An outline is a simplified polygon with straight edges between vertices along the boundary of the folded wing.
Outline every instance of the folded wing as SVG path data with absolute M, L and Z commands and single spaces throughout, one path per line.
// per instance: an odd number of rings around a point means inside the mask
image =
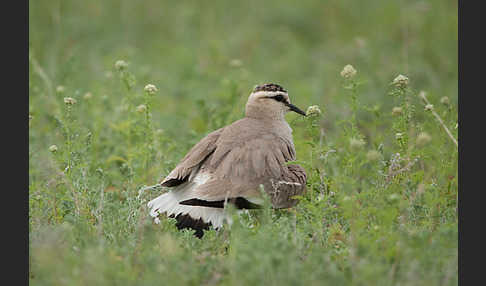
M 212 179 L 194 189 L 194 198 L 210 201 L 218 201 L 226 199 L 243 198 L 251 199 L 260 197 L 259 186 L 263 185 L 272 202 L 273 206 L 277 208 L 291 207 L 298 202 L 292 196 L 302 194 L 306 189 L 306 175 L 304 169 L 297 165 L 286 165 L 286 162 L 295 160 L 295 149 L 291 141 L 272 133 L 265 134 L 237 142 L 219 144 L 215 150 L 204 164 L 205 168 L 212 172 Z
M 220 136 L 224 128 L 222 128 L 217 130 L 210 133 L 194 146 L 187 154 L 171 172 L 167 176 L 161 183 L 162 186 L 169 187 L 173 187 L 181 184 L 186 181 L 193 170 L 199 168 L 200 164 L 212 154 L 216 149 L 216 142 Z

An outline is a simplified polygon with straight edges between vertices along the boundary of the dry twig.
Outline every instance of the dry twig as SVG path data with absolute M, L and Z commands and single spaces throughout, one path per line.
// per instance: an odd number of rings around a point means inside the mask
M 434 109 L 429 110 L 432 112 L 432 113 L 442 126 L 450 138 L 454 143 L 456 146 L 457 147 L 458 147 L 458 143 L 457 141 L 444 123 L 440 116 L 436 113 Z M 427 104 L 425 105 L 430 105 L 430 103 L 427 99 L 424 92 L 420 92 L 419 95 L 424 101 Z

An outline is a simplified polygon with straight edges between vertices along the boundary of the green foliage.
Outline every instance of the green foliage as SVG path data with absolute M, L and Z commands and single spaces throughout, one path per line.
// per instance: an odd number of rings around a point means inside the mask
M 441 1 L 302 1 L 297 4 L 290 1 L 214 1 L 210 3 L 186 1 L 89 1 L 29 1 L 29 275 L 32 285 L 450 285 L 457 285 L 457 199 L 458 195 L 457 148 L 417 95 L 423 90 L 450 132 L 457 139 L 457 3 Z M 298 161 L 307 171 L 307 191 L 295 208 L 284 210 L 265 209 L 233 213 L 233 222 L 219 231 L 209 230 L 200 241 L 189 230 L 177 231 L 174 219 L 165 218 L 156 226 L 148 215 L 146 203 L 162 191 L 155 184 L 165 177 L 195 143 L 208 133 L 242 117 L 247 97 L 254 85 L 274 81 L 289 90 L 292 102 L 302 108 L 317 104 L 321 110 L 306 118 L 293 114 L 286 115 L 293 131 Z M 346 64 L 352 64 L 357 72 L 340 74 Z M 409 77 L 407 84 L 396 84 L 398 73 Z M 152 93 L 143 87 L 153 83 L 158 90 Z

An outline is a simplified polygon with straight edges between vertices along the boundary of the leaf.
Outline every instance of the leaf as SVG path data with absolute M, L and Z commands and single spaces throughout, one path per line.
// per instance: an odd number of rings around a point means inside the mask
M 126 164 L 127 160 L 124 158 L 119 156 L 113 155 L 111 156 L 107 159 L 106 163 L 110 163 L 115 161 L 120 162 L 125 162 Z

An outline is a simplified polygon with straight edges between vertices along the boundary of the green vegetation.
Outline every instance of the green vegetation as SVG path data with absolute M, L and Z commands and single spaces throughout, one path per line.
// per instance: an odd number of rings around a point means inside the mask
M 458 83 L 457 40 L 457 2 L 440 0 L 422 1 L 276 1 L 96 1 L 29 1 L 29 277 L 31 285 L 422 285 L 458 285 L 457 147 L 444 127 L 457 139 L 457 95 Z M 161 190 L 138 191 L 163 179 L 191 147 L 207 133 L 242 117 L 247 97 L 256 83 L 277 82 L 289 90 L 292 101 L 301 108 L 317 104 L 322 112 L 306 118 L 291 113 L 286 117 L 293 129 L 298 162 L 306 168 L 309 190 L 294 209 L 253 211 L 234 217 L 234 223 L 220 231 L 210 230 L 200 241 L 189 231 L 176 231 L 174 219 L 162 219 L 159 225 L 153 224 L 145 206 L 147 201 L 157 196 Z M 345 77 L 339 73 L 350 63 L 358 73 Z M 408 83 L 392 83 L 400 73 L 408 77 Z M 149 83 L 158 89 L 153 95 L 143 89 Z M 426 108 L 420 93 L 433 105 Z

